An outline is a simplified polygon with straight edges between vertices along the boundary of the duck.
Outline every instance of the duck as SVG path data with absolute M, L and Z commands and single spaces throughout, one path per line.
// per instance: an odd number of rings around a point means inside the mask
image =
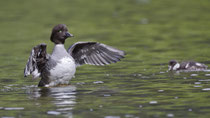
M 168 67 L 170 68 L 167 70 L 172 71 L 182 70 L 191 71 L 200 71 L 205 70 L 209 67 L 205 65 L 205 64 L 193 61 L 184 61 L 180 63 L 178 61 L 174 60 L 170 60 L 169 63 Z
M 86 64 L 100 66 L 108 65 L 112 63 L 115 63 L 121 60 L 121 59 L 125 57 L 125 51 L 120 50 L 102 43 L 96 42 L 77 42 L 72 45 L 66 50 L 64 46 L 66 39 L 70 38 L 71 37 L 75 37 L 70 33 L 69 32 L 67 26 L 64 24 L 59 24 L 55 26 L 54 26 L 51 33 L 50 40 L 54 43 L 54 47 L 52 53 L 50 54 L 47 53 L 47 45 L 44 43 L 39 44 L 32 48 L 31 53 L 24 69 L 24 77 L 26 77 L 30 75 L 32 75 L 32 79 L 41 78 L 38 84 L 38 87 L 50 87 L 62 85 L 67 85 L 69 84 L 71 79 L 74 78 L 75 72 L 76 72 L 76 68 L 82 65 Z

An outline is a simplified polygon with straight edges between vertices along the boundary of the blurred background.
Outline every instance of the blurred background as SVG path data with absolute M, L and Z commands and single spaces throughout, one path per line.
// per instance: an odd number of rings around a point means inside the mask
M 173 74 L 167 72 L 169 60 L 174 59 L 179 61 L 186 60 L 192 60 L 204 63 L 210 67 L 210 56 L 209 52 L 210 36 L 210 0 L 181 0 L 177 1 L 165 0 L 62 0 L 21 0 L 17 1 L 11 0 L 0 1 L 0 70 L 0 117 L 71 117 L 82 118 L 86 117 L 99 118 L 122 118 L 126 117 L 130 118 L 151 117 L 192 117 L 207 118 L 210 114 L 210 107 L 209 92 L 210 88 L 209 71 L 205 72 L 200 72 Z M 31 77 L 23 78 L 23 70 L 33 47 L 41 43 L 46 43 L 48 54 L 52 51 L 54 44 L 49 41 L 52 28 L 58 24 L 66 24 L 69 30 L 75 37 L 67 40 L 65 46 L 67 48 L 74 43 L 80 41 L 95 41 L 106 44 L 125 51 L 127 55 L 122 61 L 109 66 L 99 67 L 86 65 L 78 68 L 76 76 L 71 82 L 71 87 L 64 88 L 41 89 L 36 87 L 40 80 L 31 80 Z

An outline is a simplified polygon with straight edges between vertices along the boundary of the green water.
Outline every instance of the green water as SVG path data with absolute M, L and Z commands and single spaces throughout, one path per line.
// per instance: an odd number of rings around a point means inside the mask
M 0 118 L 8 117 L 21 118 L 38 117 L 42 118 L 49 117 L 88 118 L 162 118 L 166 117 L 183 118 L 209 118 L 210 114 L 210 72 L 167 73 L 167 62 L 172 59 L 183 60 L 193 60 L 204 63 L 210 67 L 210 17 L 209 13 L 210 9 L 210 1 L 208 0 L 139 0 L 85 0 L 27 0 L 6 0 L 0 2 L 0 71 Z M 66 24 L 69 28 L 70 33 L 74 34 L 75 37 L 67 40 L 65 45 L 67 49 L 72 43 L 79 41 L 95 41 L 107 44 L 120 49 L 126 51 L 127 55 L 121 62 L 107 66 L 101 67 L 85 65 L 77 68 L 76 76 L 71 82 L 71 86 L 48 88 L 42 89 L 37 87 L 39 80 L 32 80 L 31 77 L 23 78 L 23 70 L 32 47 L 40 43 L 46 42 L 49 54 L 54 46 L 49 39 L 52 27 L 60 23 Z

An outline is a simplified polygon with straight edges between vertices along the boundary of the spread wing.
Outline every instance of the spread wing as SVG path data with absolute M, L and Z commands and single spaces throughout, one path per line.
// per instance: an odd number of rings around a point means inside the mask
M 41 73 L 41 72 L 47 61 L 49 56 L 46 52 L 46 44 L 40 44 L 36 46 L 32 49 L 31 54 L 28 60 L 24 70 L 24 77 L 28 77 L 27 76 L 32 74 L 32 76 L 34 79 L 40 77 Z
M 125 52 L 121 50 L 116 49 L 110 46 L 107 46 L 107 45 L 95 42 L 78 42 L 69 47 L 68 52 L 75 60 L 77 66 L 85 64 L 96 65 L 106 65 L 120 61 L 121 58 L 124 58 L 125 54 Z

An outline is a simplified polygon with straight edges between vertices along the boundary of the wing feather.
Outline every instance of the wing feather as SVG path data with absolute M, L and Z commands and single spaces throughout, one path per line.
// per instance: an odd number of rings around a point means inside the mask
M 42 69 L 43 69 L 49 57 L 49 56 L 46 52 L 46 44 L 40 44 L 36 46 L 32 49 L 32 50 L 24 70 L 24 76 L 26 77 L 32 74 L 33 79 L 40 77 Z
M 121 50 L 119 50 L 110 46 L 107 46 L 107 45 L 95 42 L 78 42 L 74 44 L 68 49 L 68 53 L 74 58 L 77 65 L 77 66 L 85 64 L 96 65 L 106 65 L 120 61 L 120 59 L 124 58 L 125 54 L 125 52 Z

